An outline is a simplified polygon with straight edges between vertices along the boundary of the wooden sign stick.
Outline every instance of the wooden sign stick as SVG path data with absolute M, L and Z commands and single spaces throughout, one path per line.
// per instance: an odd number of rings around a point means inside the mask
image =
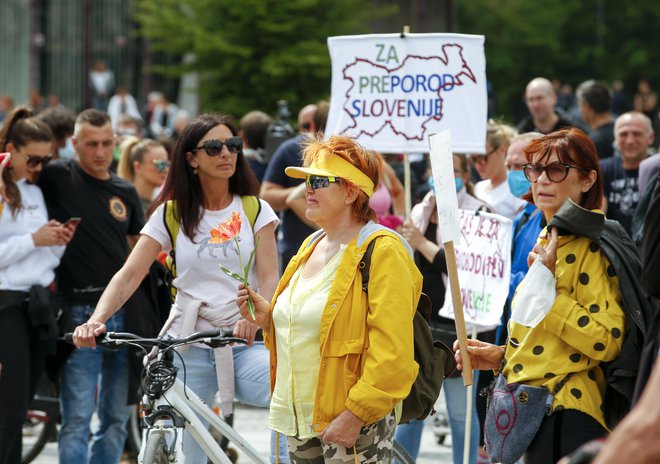
M 465 320 L 463 312 L 463 307 L 457 269 L 454 245 L 453 241 L 449 241 L 444 243 L 445 252 L 452 299 L 452 303 L 454 311 L 455 324 L 460 350 L 462 355 L 463 373 L 462 377 L 465 386 L 473 385 L 473 374 L 470 360 L 467 348 L 467 338 Z

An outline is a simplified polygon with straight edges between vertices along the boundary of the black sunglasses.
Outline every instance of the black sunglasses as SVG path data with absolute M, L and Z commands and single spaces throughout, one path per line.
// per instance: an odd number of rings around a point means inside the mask
M 467 158 L 475 164 L 485 162 L 489 161 L 488 160 L 490 155 L 491 155 L 496 151 L 497 151 L 499 147 L 495 147 L 485 154 L 469 154 Z
M 536 164 L 523 164 L 523 170 L 524 174 L 528 181 L 532 183 L 536 183 L 544 171 L 547 177 L 551 182 L 558 183 L 565 180 L 571 168 L 581 171 L 586 172 L 587 170 L 583 168 L 565 163 L 558 162 L 554 162 L 546 165 Z
M 37 155 L 24 155 L 25 157 L 27 166 L 34 168 L 38 166 L 39 164 L 44 165 L 45 165 L 52 160 L 52 156 L 51 155 L 43 156 L 44 157 Z
M 330 177 L 318 176 L 306 176 L 306 185 L 314 190 L 321 188 L 327 188 L 330 183 L 334 183 L 339 181 L 340 179 L 336 177 L 328 176 Z
M 154 159 L 156 160 L 152 160 L 152 162 L 155 166 L 157 171 L 159 172 L 163 172 L 168 169 L 169 169 L 171 164 L 169 160 Z
M 192 150 L 192 153 L 195 154 L 199 150 L 205 150 L 208 156 L 212 156 L 211 157 L 219 155 L 224 147 L 226 146 L 229 152 L 233 154 L 237 153 L 241 150 L 243 145 L 242 140 L 240 136 L 236 136 L 229 138 L 223 142 L 217 139 L 211 139 L 207 140 L 200 146 Z

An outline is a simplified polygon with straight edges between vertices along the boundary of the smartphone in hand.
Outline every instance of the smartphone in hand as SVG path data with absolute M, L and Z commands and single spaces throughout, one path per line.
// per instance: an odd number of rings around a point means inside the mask
M 61 225 L 65 226 L 72 225 L 72 226 L 76 226 L 83 220 L 79 217 L 72 217 L 70 218 Z

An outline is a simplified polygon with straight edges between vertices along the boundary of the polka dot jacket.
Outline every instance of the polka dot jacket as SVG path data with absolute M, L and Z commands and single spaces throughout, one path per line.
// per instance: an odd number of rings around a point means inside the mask
M 542 322 L 532 329 L 513 323 L 505 355 L 506 361 L 504 373 L 509 383 L 523 383 L 535 386 L 545 386 L 550 392 L 569 372 L 573 374 L 554 399 L 553 410 L 570 409 L 578 410 L 590 415 L 605 427 L 602 406 L 605 378 L 599 363 L 612 361 L 620 352 L 626 328 L 626 319 L 622 308 L 619 282 L 612 265 L 596 243 L 585 237 L 571 236 L 561 236 L 558 243 L 556 269 L 555 273 L 557 294 L 554 304 Z M 547 245 L 545 228 L 540 234 L 539 243 Z

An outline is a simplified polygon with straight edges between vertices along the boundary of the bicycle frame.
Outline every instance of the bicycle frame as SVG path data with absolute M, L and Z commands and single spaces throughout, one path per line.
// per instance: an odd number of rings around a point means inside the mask
M 214 463 L 223 464 L 232 464 L 221 448 L 201 421 L 200 416 L 249 456 L 255 463 L 268 464 L 259 454 L 257 450 L 253 447 L 230 426 L 216 415 L 194 392 L 188 388 L 177 378 L 171 388 L 162 394 L 160 398 L 154 401 L 154 411 L 158 411 L 162 408 L 170 408 L 185 420 L 185 428 L 206 454 Z M 172 436 L 171 432 L 177 425 L 156 426 L 160 420 L 156 419 L 155 423 L 143 431 L 143 439 L 138 462 L 142 462 L 148 434 L 156 429 L 162 430 Z M 175 447 L 177 459 L 176 463 L 185 463 L 185 458 L 182 452 L 182 433 L 177 433 Z

